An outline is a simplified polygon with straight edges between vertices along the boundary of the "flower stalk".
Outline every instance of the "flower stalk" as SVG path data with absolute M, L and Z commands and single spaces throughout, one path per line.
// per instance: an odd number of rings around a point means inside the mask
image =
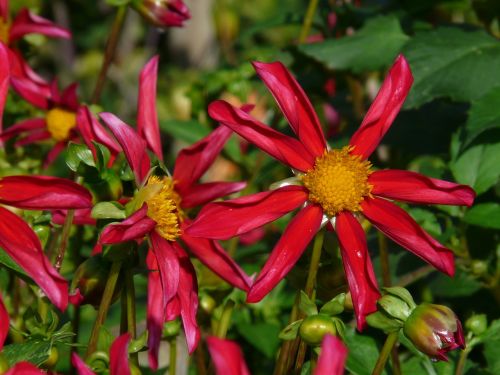
M 62 266 L 68 243 L 69 237 L 70 232 L 73 221 L 75 211 L 71 209 L 67 211 L 67 213 L 62 229 L 61 233 L 61 237 L 54 265 L 55 269 L 59 272 Z
M 303 24 L 300 32 L 299 39 L 299 44 L 303 44 L 306 41 L 309 34 L 316 9 L 318 4 L 318 0 L 310 0 L 305 16 Z
M 380 353 L 374 368 L 372 375 L 380 375 L 383 371 L 388 358 L 392 350 L 398 339 L 398 331 L 392 332 L 388 335 Z

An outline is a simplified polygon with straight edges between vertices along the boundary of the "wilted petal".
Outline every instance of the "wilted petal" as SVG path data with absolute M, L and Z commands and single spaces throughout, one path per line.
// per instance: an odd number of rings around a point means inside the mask
M 360 331 L 366 327 L 366 316 L 378 310 L 376 304 L 380 296 L 376 279 L 367 246 L 365 232 L 357 220 L 351 213 L 345 211 L 336 216 L 335 228 L 338 236 L 341 251 L 342 259 L 345 272 L 352 298 L 357 321 L 357 326 Z
M 86 364 L 74 351 L 72 354 L 71 352 L 71 363 L 73 366 L 77 371 L 78 375 L 95 375 L 95 374 Z
M 310 169 L 314 166 L 315 158 L 304 146 L 303 144 L 296 139 L 285 135 L 258 121 L 244 111 L 234 107 L 225 101 L 220 100 L 212 102 L 209 106 L 209 114 L 211 118 L 230 128 L 242 137 L 255 145 L 273 157 L 292 168 L 302 171 L 306 171 Z
M 231 129 L 223 126 L 220 126 L 207 136 L 194 144 L 181 150 L 177 157 L 174 168 L 173 177 L 176 182 L 176 189 L 182 194 L 190 188 L 206 171 L 217 157 L 232 133 Z
M 204 206 L 191 226 L 189 226 L 184 232 L 191 236 L 216 239 L 228 239 L 247 232 L 273 221 L 293 210 L 299 207 L 307 200 L 308 194 L 303 187 L 297 186 L 286 186 L 275 190 L 253 194 L 232 200 L 221 202 L 211 203 Z
M 65 279 L 58 274 L 44 254 L 39 239 L 33 231 L 23 220 L 13 213 L 4 208 L 0 207 L 0 247 L 24 270 L 43 291 L 54 305 L 64 312 L 68 303 L 68 285 Z
M 146 260 L 149 271 L 148 274 L 147 309 L 148 350 L 148 358 L 151 369 L 156 371 L 158 368 L 158 355 L 161 338 L 165 313 L 165 309 L 163 299 L 157 297 L 163 295 L 163 291 L 160 276 L 156 259 L 152 251 L 149 251 Z
M 130 375 L 131 373 L 129 364 L 128 359 L 128 346 L 131 338 L 129 333 L 125 333 L 114 340 L 113 344 L 111 345 L 110 352 L 110 375 Z
M 46 176 L 7 176 L 0 179 L 0 203 L 25 209 L 41 210 L 60 209 L 69 209 L 88 208 L 92 206 L 92 197 L 88 190 L 82 186 L 70 180 L 56 177 Z
M 454 205 L 462 205 L 471 206 L 475 197 L 475 191 L 468 186 L 427 177 L 418 173 L 404 170 L 380 170 L 372 173 L 369 177 L 368 182 L 373 185 L 372 194 L 391 199 L 413 203 Z
M 347 349 L 340 339 L 332 335 L 328 334 L 324 337 L 321 347 L 321 351 L 318 360 L 317 366 L 314 372 L 314 375 L 342 375 L 344 372 L 344 367 L 348 352 Z
M 184 208 L 190 208 L 205 204 L 214 200 L 239 191 L 246 187 L 246 182 L 212 182 L 210 183 L 206 183 L 190 186 L 187 191 L 182 194 L 181 206 Z
M 273 95 L 277 103 L 293 130 L 307 150 L 309 150 L 313 156 L 317 157 L 322 156 L 326 147 L 326 143 L 320 123 L 316 113 L 307 96 L 301 87 L 292 75 L 281 62 L 266 63 L 258 62 L 254 62 L 253 65 L 259 75 Z
M 322 209 L 316 205 L 308 205 L 297 214 L 291 221 L 282 235 L 256 279 L 248 294 L 247 302 L 251 303 L 258 302 L 268 294 L 286 275 L 291 270 L 302 254 L 311 240 L 316 234 L 320 227 L 323 215 Z
M 3 348 L 3 346 L 9 330 L 9 322 L 10 322 L 8 313 L 3 302 L 1 295 L 0 296 L 0 352 Z
M 217 337 L 212 336 L 207 338 L 207 344 L 211 357 L 213 364 L 214 362 L 215 370 L 217 375 L 250 375 L 250 373 L 245 362 L 241 349 L 235 342 L 230 340 L 217 338 Z
M 28 9 L 25 8 L 20 10 L 15 18 L 9 31 L 9 42 L 11 43 L 28 34 L 40 34 L 51 37 L 65 38 L 68 39 L 72 37 L 70 31 L 58 26 L 46 19 L 30 12 Z
M 449 276 L 453 276 L 455 270 L 453 252 L 442 245 L 422 229 L 404 210 L 390 202 L 382 199 L 374 198 L 376 199 L 366 199 L 361 205 L 363 215 L 377 228 L 398 244 L 410 251 Z
M 396 60 L 385 79 L 376 97 L 366 115 L 361 125 L 352 137 L 350 141 L 350 145 L 354 146 L 353 153 L 361 156 L 365 159 L 368 158 L 378 145 L 399 112 L 410 90 L 413 80 L 410 68 L 405 58 L 401 54 Z
M 156 225 L 156 222 L 147 216 L 147 204 L 143 204 L 143 206 L 121 223 L 111 224 L 105 227 L 101 233 L 99 240 L 99 244 L 111 244 L 124 242 L 132 240 L 141 240 L 146 234 L 152 232 Z
M 137 118 L 137 128 L 138 132 L 146 142 L 150 149 L 155 153 L 159 160 L 163 160 L 162 150 L 156 103 L 156 98 L 157 76 L 159 55 L 157 55 L 151 58 L 141 71 L 139 79 L 138 109 Z

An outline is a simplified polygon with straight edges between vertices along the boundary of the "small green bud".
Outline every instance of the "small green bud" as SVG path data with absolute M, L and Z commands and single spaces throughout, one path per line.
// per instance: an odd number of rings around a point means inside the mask
M 169 340 L 174 338 L 178 336 L 181 330 L 181 323 L 179 319 L 176 319 L 165 323 L 163 327 L 162 338 L 168 339 Z
M 329 334 L 336 335 L 337 334 L 337 330 L 333 320 L 330 316 L 323 314 L 318 314 L 316 315 L 312 315 L 305 318 L 300 326 L 299 331 L 299 335 L 307 344 L 312 345 L 320 345 L 322 341 L 324 336 L 329 333 Z
M 214 298 L 213 298 L 208 294 L 204 293 L 206 294 L 201 295 L 199 303 L 202 310 L 204 312 L 208 315 L 212 313 L 216 306 L 216 302 Z
M 475 335 L 479 335 L 483 333 L 487 330 L 488 323 L 487 322 L 487 318 L 485 314 L 477 314 L 479 315 L 474 315 L 469 318 L 465 323 L 467 330 L 471 332 Z
M 486 274 L 488 268 L 488 264 L 485 262 L 481 260 L 473 260 L 471 263 L 471 270 L 474 275 L 479 276 Z

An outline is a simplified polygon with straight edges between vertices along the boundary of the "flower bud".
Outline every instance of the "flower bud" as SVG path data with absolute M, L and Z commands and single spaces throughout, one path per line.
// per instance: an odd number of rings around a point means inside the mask
M 476 335 L 480 335 L 486 331 L 488 327 L 487 318 L 485 314 L 477 314 L 479 315 L 474 315 L 469 318 L 465 323 L 465 327 L 468 328 L 466 329 Z
M 316 315 L 311 315 L 304 319 L 300 326 L 299 330 L 299 334 L 302 339 L 308 344 L 313 345 L 320 345 L 325 335 L 328 334 L 337 335 L 337 329 L 333 320 L 330 316 L 323 314 L 318 314 Z
M 447 361 L 446 353 L 457 348 L 465 348 L 465 345 L 461 323 L 452 310 L 445 306 L 424 303 L 416 307 L 404 324 L 404 332 L 407 338 L 410 339 L 417 349 L 426 354 L 436 359 Z
M 174 27 L 182 27 L 184 21 L 188 20 L 191 16 L 190 15 L 189 10 L 182 0 L 134 0 L 131 4 L 136 11 L 149 22 L 154 25 L 161 28 Z

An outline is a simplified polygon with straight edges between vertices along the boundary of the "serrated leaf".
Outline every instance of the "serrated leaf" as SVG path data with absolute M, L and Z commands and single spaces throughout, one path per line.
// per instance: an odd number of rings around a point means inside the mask
M 73 143 L 69 143 L 66 156 L 66 163 L 72 171 L 76 172 L 81 163 L 83 163 L 88 166 L 95 167 L 93 156 L 91 150 L 87 146 L 79 144 Z
M 338 39 L 331 39 L 318 43 L 301 45 L 299 48 L 300 51 L 323 64 L 330 69 L 350 70 L 356 73 L 377 70 L 389 66 L 402 48 L 409 38 L 402 30 L 398 18 L 392 15 L 376 17 L 370 20 L 357 32 L 353 35 Z
M 4 356 L 7 360 L 10 366 L 22 361 L 27 361 L 37 366 L 41 365 L 44 362 L 48 359 L 51 347 L 52 346 L 50 341 L 33 340 L 29 340 L 22 343 L 8 345 L 4 347 L 2 352 Z
M 116 202 L 99 202 L 92 208 L 91 215 L 94 219 L 126 219 L 126 214 L 125 209 L 120 203 Z
M 298 331 L 303 320 L 303 318 L 292 323 L 287 326 L 280 332 L 279 337 L 280 339 L 285 340 L 291 340 L 296 338 L 298 333 Z
M 500 204 L 491 202 L 492 203 L 484 203 L 478 204 L 469 209 L 466 213 L 464 217 L 464 221 L 471 224 L 483 227 L 496 229 L 500 229 Z
M 328 302 L 322 306 L 319 312 L 323 314 L 326 314 L 332 316 L 337 315 L 343 312 L 344 311 L 345 293 L 341 293 Z
M 469 112 L 469 116 L 466 125 L 466 139 L 465 143 L 468 144 L 484 131 L 491 129 L 500 127 L 500 109 L 499 105 L 500 101 L 500 86 L 494 88 L 486 94 L 478 99 L 473 101 Z
M 500 44 L 497 39 L 482 31 L 467 31 L 457 28 L 444 27 L 419 33 L 408 42 L 403 49 L 403 54 L 409 61 L 414 77 L 414 83 L 411 91 L 405 103 L 405 108 L 415 108 L 436 98 L 446 97 L 458 101 L 471 101 L 479 98 L 495 87 L 500 85 Z
M 318 314 L 318 310 L 316 305 L 312 302 L 305 292 L 301 291 L 300 295 L 300 299 L 299 308 L 302 312 L 308 316 Z

